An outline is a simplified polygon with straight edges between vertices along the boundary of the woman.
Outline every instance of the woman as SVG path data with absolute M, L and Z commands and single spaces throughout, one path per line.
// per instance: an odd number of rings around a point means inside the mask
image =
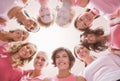
M 71 73 L 70 71 L 73 65 L 74 65 L 75 59 L 70 50 L 66 49 L 67 48 L 59 47 L 61 48 L 57 48 L 56 51 L 55 49 L 52 55 L 53 64 L 59 69 L 58 74 L 57 76 L 51 79 L 51 81 L 86 81 L 84 77 L 80 76 L 77 76 Z
M 42 73 L 42 69 L 47 66 L 48 62 L 47 61 L 47 56 L 45 52 L 41 51 L 39 51 L 36 56 L 34 60 L 34 69 L 33 70 L 29 70 L 27 74 L 26 72 L 26 75 L 23 76 L 20 81 L 42 81 L 46 76 Z
M 86 7 L 92 10 L 90 11 L 92 12 L 91 15 L 92 14 L 96 15 L 95 14 L 99 16 L 100 15 L 102 15 L 106 18 L 112 22 L 110 24 L 112 25 L 117 23 L 114 22 L 120 23 L 120 21 L 118 17 L 119 17 L 120 8 L 119 10 L 120 6 L 120 1 L 118 0 L 106 0 L 108 1 L 100 0 L 101 1 L 95 0 L 77 0 L 79 3 L 76 4 L 79 5 L 81 7 Z M 87 17 L 85 12 L 82 16 L 78 16 L 80 17 L 78 18 L 83 20 L 79 20 L 77 19 L 75 23 L 76 28 L 80 29 L 84 29 L 85 31 L 85 29 L 90 27 L 91 26 L 93 22 L 95 17 L 93 17 L 89 14 L 88 16 L 87 14 Z M 93 19 L 92 20 L 91 22 L 89 19 Z M 90 21 L 86 21 L 88 20 L 89 20 Z M 118 21 L 115 21 L 116 20 Z M 87 23 L 88 22 L 90 23 Z
M 67 0 L 62 0 L 61 3 L 62 1 L 62 6 L 61 7 L 57 9 L 57 14 L 56 21 L 57 25 L 61 26 L 62 27 L 63 27 L 72 22 L 74 16 L 73 3 L 72 5 L 71 1 Z
M 77 17 L 74 23 L 75 28 L 81 31 L 84 31 L 90 28 L 91 27 L 94 20 L 99 17 L 99 14 L 95 11 L 90 10 L 92 9 L 87 9 L 86 12 L 81 15 Z
M 23 66 L 27 63 L 30 62 L 30 61 L 35 54 L 36 52 L 36 46 L 34 44 L 27 42 L 29 43 L 19 44 L 21 45 L 16 44 L 18 45 L 17 48 L 14 44 L 12 47 L 11 46 L 9 51 L 4 48 L 6 47 L 0 47 L 1 48 L 0 51 L 0 66 L 1 64 L 0 69 L 0 79 L 3 81 L 19 81 L 21 77 L 23 74 L 21 70 L 18 68 Z
M 120 53 L 120 33 L 119 35 L 120 31 L 120 27 L 119 29 L 120 25 L 120 24 L 118 24 L 110 28 L 110 35 L 104 35 L 104 34 L 103 30 L 99 29 L 94 30 L 90 29 L 85 31 L 81 36 L 81 41 L 82 43 L 86 43 L 90 49 L 97 52 L 98 51 L 102 51 L 108 48 L 108 46 L 111 50 L 111 51 L 115 52 L 113 51 L 119 51 Z
M 51 25 L 54 21 L 55 17 L 55 15 L 53 11 L 50 7 L 49 4 L 50 0 L 38 0 L 39 3 L 41 7 L 40 6 L 38 20 L 39 24 L 47 27 Z
M 26 0 L 4 0 L 6 1 L 1 1 L 0 6 L 1 4 L 0 13 L 0 24 L 5 25 L 8 20 L 15 18 L 25 26 L 25 29 L 32 32 L 33 31 L 37 31 L 39 29 L 36 22 L 32 19 L 31 19 L 25 15 L 22 11 L 22 8 L 26 5 L 24 4 L 28 1 Z
M 12 42 L 15 41 L 13 42 L 19 41 L 23 41 L 27 39 L 29 35 L 29 33 L 25 31 L 20 29 L 16 29 L 16 30 L 9 31 L 9 32 L 2 30 L 0 30 L 0 40 L 6 42 Z
M 101 29 L 98 28 L 94 30 L 90 29 L 89 29 L 82 33 L 80 37 L 81 41 L 83 44 L 87 44 L 87 45 L 89 49 L 94 51 L 97 52 L 102 51 L 108 48 L 109 42 L 108 44 L 109 40 L 109 36 L 105 35 L 104 36 L 104 31 Z
M 90 55 L 90 51 L 88 47 L 87 49 L 87 46 L 84 44 L 80 44 L 74 47 L 74 53 L 77 59 L 78 59 L 85 63 L 85 67 L 89 65 L 93 60 L 94 62 L 95 57 L 94 57 Z

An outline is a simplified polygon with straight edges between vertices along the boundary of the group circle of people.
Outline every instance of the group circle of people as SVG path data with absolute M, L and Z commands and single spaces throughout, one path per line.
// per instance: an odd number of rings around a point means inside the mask
M 120 81 L 120 0 L 57 0 L 60 5 L 61 3 L 61 6 L 57 5 L 55 9 L 57 13 L 55 14 L 54 10 L 50 8 L 49 1 L 51 0 L 34 0 L 39 3 L 40 7 L 38 12 L 39 16 L 36 18 L 32 18 L 27 11 L 24 10 L 27 5 L 28 3 L 29 5 L 29 0 L 0 0 L 0 66 L 0 81 Z M 74 53 L 73 55 L 72 51 L 67 48 L 63 47 L 56 48 L 52 53 L 51 60 L 52 58 L 52 64 L 56 67 L 58 68 L 58 73 L 57 75 L 53 77 L 49 77 L 43 74 L 42 72 L 43 68 L 47 66 L 49 63 L 47 53 L 44 51 L 38 51 L 37 46 L 29 41 L 23 42 L 29 38 L 29 32 L 37 33 L 40 29 L 40 26 L 50 27 L 54 22 L 61 27 L 63 27 L 69 24 L 71 24 L 76 13 L 75 12 L 73 8 L 73 7 L 77 7 L 86 8 L 86 11 L 78 16 L 75 20 L 74 23 L 74 27 L 79 31 L 83 33 L 80 36 L 80 42 L 79 44 L 74 46 Z M 105 17 L 105 18 L 109 23 L 110 34 L 109 35 L 105 35 L 105 31 L 101 28 L 97 27 L 99 28 L 94 29 L 92 28 L 93 22 L 95 19 L 101 17 L 99 16 Z M 84 63 L 85 68 L 83 72 L 82 71 L 80 75 L 75 75 L 75 74 L 71 72 L 71 68 L 74 66 L 75 60 L 76 59 L 77 59 Z M 26 30 L 18 29 L 7 31 L 3 29 L 7 26 L 7 22 L 12 19 L 15 19 L 18 24 L 23 25 L 24 29 Z M 97 57 L 90 55 L 91 51 L 93 51 L 97 53 L 104 51 L 104 50 L 109 49 L 109 53 L 97 58 Z M 33 58 L 33 65 L 34 69 L 30 70 L 31 69 L 25 70 L 21 69 L 21 66 L 22 67 L 29 63 Z

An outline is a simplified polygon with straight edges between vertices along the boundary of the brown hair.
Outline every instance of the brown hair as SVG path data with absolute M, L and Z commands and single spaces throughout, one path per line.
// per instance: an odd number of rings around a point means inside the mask
M 75 20 L 74 24 L 75 28 L 81 31 L 84 31 L 89 29 L 89 27 L 87 27 L 84 29 L 78 29 L 77 25 L 77 21 L 79 17 L 80 19 L 81 13 Z M 91 11 L 91 9 L 86 9 L 86 13 L 87 12 Z M 97 19 L 100 15 L 98 15 L 93 19 Z
M 106 44 L 107 41 L 106 40 L 98 41 L 92 44 L 89 43 L 83 40 L 80 40 L 81 44 L 82 43 L 88 44 L 87 45 L 90 50 L 96 51 L 94 52 L 99 52 L 104 50 L 108 48 L 108 46 Z M 104 33 L 103 29 L 98 28 L 94 30 L 90 29 L 87 30 L 83 32 L 80 36 L 80 38 L 87 36 L 89 34 L 93 34 L 97 36 L 98 37 L 103 35 L 104 37 Z
M 74 64 L 75 60 L 75 59 L 71 51 L 70 50 L 63 47 L 59 47 L 61 48 L 57 48 L 57 49 L 53 51 L 52 57 L 53 63 L 56 67 L 56 57 L 57 53 L 62 52 L 60 51 L 65 51 L 68 55 L 70 63 L 69 66 L 70 64 L 69 69 L 71 69 Z

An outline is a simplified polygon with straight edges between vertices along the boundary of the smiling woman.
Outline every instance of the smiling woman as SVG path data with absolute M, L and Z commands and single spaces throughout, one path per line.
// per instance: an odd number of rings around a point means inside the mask
M 53 23 L 53 24 L 48 27 L 47 28 L 40 24 L 39 27 L 40 25 L 40 29 L 39 31 L 35 33 L 31 33 L 30 31 L 29 36 L 29 38 L 25 41 L 28 41 L 32 43 L 36 44 L 36 45 L 38 49 L 38 50 L 42 50 L 48 53 L 48 58 L 51 58 L 51 55 L 53 51 L 54 50 L 59 47 L 65 47 L 71 50 L 72 54 L 73 52 L 75 44 L 76 46 L 80 41 L 80 37 L 79 37 L 81 33 L 80 31 L 76 30 L 76 28 L 74 26 L 73 22 L 69 23 L 71 24 L 64 28 L 63 28 L 59 26 L 54 22 Z M 39 15 L 40 17 L 39 13 L 39 10 L 41 6 L 38 1 L 39 0 L 29 0 L 28 3 L 28 5 L 24 8 L 31 18 L 34 18 L 36 21 Z M 19 29 L 17 28 L 25 30 L 24 26 L 19 25 L 16 21 L 17 20 L 11 19 L 13 20 L 8 21 L 6 27 L 3 28 L 6 30 Z M 44 69 L 43 68 L 43 72 L 45 72 L 45 74 L 49 76 L 53 76 L 57 74 L 58 72 L 55 67 L 51 64 L 51 60 L 49 59 L 50 64 Z M 82 63 L 77 60 L 76 62 L 75 60 L 75 65 L 71 68 L 71 72 L 77 75 L 79 75 L 81 70 L 85 68 L 84 67 Z M 106 20 L 102 17 L 99 18 L 95 20 L 97 21 L 94 21 L 95 24 L 93 24 L 94 28 L 96 26 L 101 26 L 101 25 L 105 27 L 107 26 Z M 57 0 L 50 0 L 49 4 L 51 9 L 54 10 L 56 9 L 56 4 L 58 3 Z M 79 15 L 80 13 L 85 11 L 85 9 L 78 7 L 76 7 L 75 9 L 76 15 L 75 13 L 75 17 Z M 22 68 L 25 69 L 31 69 L 34 67 L 30 65 L 33 65 L 33 61 L 31 61 L 30 64 L 28 64 Z M 101 24 L 98 23 L 101 22 Z M 106 28 L 105 28 L 106 30 L 108 29 Z M 55 13 L 56 15 L 56 12 Z M 81 68 L 78 68 L 79 67 Z

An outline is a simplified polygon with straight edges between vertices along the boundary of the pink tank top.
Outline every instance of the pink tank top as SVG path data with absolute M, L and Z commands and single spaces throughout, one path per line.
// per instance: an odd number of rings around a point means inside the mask
M 0 81 L 19 81 L 22 76 L 22 71 L 20 69 L 14 68 L 12 67 L 11 60 L 10 53 L 4 52 L 5 47 L 4 49 L 4 47 L 0 47 Z
M 111 48 L 118 49 L 120 49 L 120 24 L 118 24 L 112 27 L 110 27 L 110 40 Z
M 59 78 L 55 77 L 51 79 L 53 80 L 50 81 L 76 81 L 77 79 L 78 78 L 74 75 L 72 74 L 67 77 L 65 78 Z

